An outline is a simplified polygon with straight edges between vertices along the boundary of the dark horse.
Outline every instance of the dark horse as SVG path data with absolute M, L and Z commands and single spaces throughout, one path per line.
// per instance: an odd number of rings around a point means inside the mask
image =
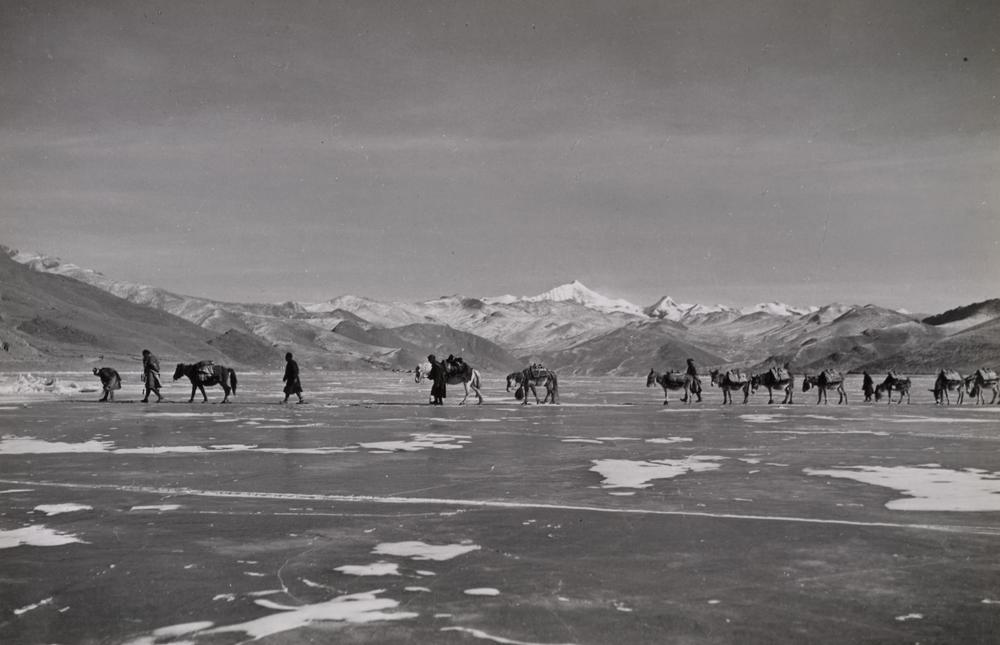
M 506 390 L 508 393 L 513 385 L 520 386 L 523 379 L 523 371 L 516 371 L 507 375 L 506 380 Z
M 732 404 L 732 391 L 742 390 L 744 395 L 743 404 L 747 403 L 750 392 L 750 379 L 746 372 L 738 370 L 730 370 L 724 373 L 717 369 L 712 369 L 710 373 L 712 384 L 722 388 L 724 397 L 723 404 Z
M 892 391 L 897 391 L 901 394 L 897 404 L 901 404 L 904 396 L 905 396 L 909 405 L 910 399 L 909 393 L 911 386 L 911 379 L 897 376 L 894 372 L 889 372 L 884 381 L 876 386 L 875 391 L 875 400 L 879 401 L 884 394 L 888 392 L 888 403 L 892 404 Z
M 990 404 L 997 402 L 1000 392 L 1000 379 L 994 369 L 982 368 L 964 379 L 967 390 L 967 394 L 975 399 L 978 404 L 985 404 L 985 398 L 984 393 L 991 390 L 993 394 Z
M 558 378 L 554 371 L 537 365 L 533 365 L 526 368 L 520 372 L 519 377 L 512 375 L 508 375 L 508 392 L 511 382 L 516 382 L 520 385 L 515 393 L 515 398 L 521 399 L 523 405 L 528 405 L 528 390 L 534 395 L 537 404 L 543 404 L 549 402 L 553 404 L 558 403 Z M 535 388 L 540 385 L 544 386 L 546 391 L 545 397 L 540 402 Z
M 783 368 L 774 367 L 769 370 L 760 374 L 753 374 L 751 377 L 751 390 L 755 391 L 762 386 L 767 389 L 769 396 L 768 404 L 774 404 L 773 391 L 777 389 L 784 390 L 785 394 L 782 404 L 793 404 L 794 378 L 787 367 Z
M 961 374 L 954 370 L 943 369 L 937 374 L 932 392 L 934 393 L 935 403 L 939 405 L 950 404 L 949 391 L 955 391 L 957 399 L 956 405 L 961 405 L 963 401 L 965 392 L 964 386 L 965 382 Z
M 682 390 L 684 394 L 680 401 L 687 403 L 691 402 L 691 394 L 700 394 L 701 389 L 699 383 L 693 376 L 681 371 L 669 371 L 661 375 L 652 368 L 647 376 L 646 386 L 651 387 L 654 383 L 660 385 L 664 391 L 664 400 L 663 405 L 668 405 L 668 390 Z
M 196 364 L 187 364 L 179 363 L 176 368 L 173 377 L 175 381 L 185 376 L 191 381 L 192 387 L 189 403 L 193 401 L 196 391 L 200 390 L 203 397 L 203 402 L 208 402 L 204 387 L 219 385 L 224 389 L 225 395 L 222 403 L 227 403 L 231 392 L 235 395 L 237 387 L 237 379 L 235 370 L 221 365 L 217 365 L 204 361 Z
M 812 387 L 816 387 L 818 391 L 817 405 L 821 402 L 827 404 L 827 390 L 830 389 L 836 390 L 839 396 L 838 404 L 847 404 L 847 394 L 844 388 L 844 377 L 842 373 L 834 370 L 825 370 L 816 376 L 803 376 L 803 392 L 808 391 Z

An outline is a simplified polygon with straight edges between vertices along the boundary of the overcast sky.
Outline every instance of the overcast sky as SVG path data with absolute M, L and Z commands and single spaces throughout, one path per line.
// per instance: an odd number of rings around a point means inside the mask
M 1000 15 L 995 1 L 947 2 L 943 0 L 608 2 L 559 1 L 349 2 L 51 2 L 4 0 L 0 13 L 0 243 L 53 255 L 120 279 L 157 285 L 177 292 L 235 301 L 323 300 L 349 293 L 382 299 L 417 300 L 444 295 L 532 295 L 576 278 L 602 293 L 646 305 L 667 294 L 680 301 L 744 305 L 773 299 L 800 305 L 867 302 L 930 313 L 1000 295 Z

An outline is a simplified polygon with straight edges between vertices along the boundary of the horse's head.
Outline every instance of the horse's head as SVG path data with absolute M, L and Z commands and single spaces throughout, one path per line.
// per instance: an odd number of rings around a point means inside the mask
M 817 377 L 813 376 L 803 376 L 803 380 L 802 389 L 803 392 L 807 392 L 814 383 Z
M 750 374 L 750 381 L 751 391 L 756 392 L 761 383 L 761 378 L 759 374 Z
M 173 375 L 173 380 L 177 380 L 184 376 L 184 367 L 185 367 L 183 363 L 178 363 L 176 367 L 175 371 Z
M 651 387 L 657 380 L 658 374 L 652 368 L 647 376 L 646 387 Z
M 884 392 L 887 388 L 884 383 L 876 386 L 874 392 L 874 398 L 876 402 L 880 401 Z
M 507 375 L 506 380 L 506 391 L 509 392 L 513 384 L 517 383 L 520 373 L 514 372 Z

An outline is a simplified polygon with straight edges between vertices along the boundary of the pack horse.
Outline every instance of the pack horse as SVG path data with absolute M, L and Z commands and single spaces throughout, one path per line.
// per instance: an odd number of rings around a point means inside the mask
M 203 402 L 207 402 L 207 396 L 205 390 L 205 386 L 221 386 L 225 394 L 222 403 L 227 403 L 231 393 L 235 395 L 237 386 L 237 378 L 235 370 L 221 365 L 217 365 L 210 361 L 202 361 L 194 364 L 177 364 L 173 377 L 175 381 L 185 376 L 190 380 L 192 387 L 189 402 L 193 402 L 195 394 L 199 389 L 203 397 Z
M 512 383 L 518 383 L 518 388 L 514 396 L 522 401 L 522 405 L 528 405 L 528 390 L 533 394 L 537 404 L 543 404 L 549 402 L 553 404 L 558 403 L 558 378 L 555 372 L 540 365 L 531 365 L 520 372 L 519 377 L 514 374 L 508 375 L 508 392 Z M 537 386 L 544 386 L 546 393 L 544 399 L 539 400 L 536 389 Z

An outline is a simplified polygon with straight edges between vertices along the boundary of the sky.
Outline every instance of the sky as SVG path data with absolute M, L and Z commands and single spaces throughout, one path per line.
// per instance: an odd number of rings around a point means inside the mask
M 605 295 L 647 305 L 668 294 L 677 301 L 744 306 L 769 300 L 805 305 L 872 303 L 929 314 L 1000 295 L 996 258 L 1000 250 L 1000 18 L 994 1 L 952 2 L 941 0 L 614 2 L 561 1 L 262 2 L 4 1 L 0 9 L 0 244 L 51 255 L 119 279 L 227 301 L 320 301 L 347 294 L 410 302 L 446 295 L 533 295 L 575 279 Z

